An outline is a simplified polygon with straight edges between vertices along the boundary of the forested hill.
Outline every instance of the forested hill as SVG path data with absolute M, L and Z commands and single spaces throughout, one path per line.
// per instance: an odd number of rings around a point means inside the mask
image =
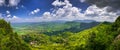
M 94 27 L 81 31 L 77 32 L 77 33 L 66 31 L 63 32 L 58 35 L 53 35 L 49 36 L 45 34 L 37 33 L 31 33 L 23 35 L 17 35 L 17 33 L 14 33 L 10 25 L 11 24 L 2 19 L 0 19 L 0 50 L 32 50 L 30 49 L 35 50 L 120 50 L 120 15 L 116 20 L 116 21 L 112 23 L 106 22 L 104 22 Z M 58 33 L 60 32 L 55 32 Z
M 87 22 L 86 24 L 86 22 L 74 21 L 62 21 L 60 22 L 39 22 L 33 23 L 31 22 L 27 23 L 29 22 L 23 23 L 13 23 L 11 24 L 15 32 L 16 32 L 21 35 L 32 33 L 43 33 L 49 35 L 58 35 L 60 33 L 67 32 L 71 32 L 76 33 L 86 29 L 88 29 L 98 25 L 99 24 L 101 23 L 99 22 L 94 22 L 96 21 L 91 22 Z
M 31 45 L 33 49 L 46 50 L 120 50 L 120 15 L 116 20 L 116 21 L 112 23 L 106 22 L 104 22 L 92 28 L 81 31 L 77 33 L 68 32 L 68 31 L 65 32 L 58 35 L 48 36 L 44 34 L 28 34 L 23 36 L 23 40 L 28 43 L 28 44 L 32 42 L 34 44 L 31 44 Z
M 29 46 L 16 34 L 18 33 L 14 33 L 10 25 L 10 23 L 7 23 L 5 20 L 1 19 L 0 20 L 0 50 L 31 50 Z

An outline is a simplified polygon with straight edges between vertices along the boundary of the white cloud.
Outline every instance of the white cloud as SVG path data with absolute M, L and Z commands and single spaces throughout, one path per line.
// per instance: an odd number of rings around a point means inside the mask
M 6 16 L 2 16 L 5 14 L 0 13 L 0 19 L 5 19 L 6 21 L 17 22 L 15 21 L 20 22 L 18 19 L 21 19 L 16 16 L 13 16 L 13 18 L 9 11 L 6 11 L 7 16 L 6 14 Z
M 59 6 L 63 6 L 60 8 L 56 9 L 55 8 L 53 12 L 44 12 L 42 16 L 40 17 L 35 17 L 27 19 L 24 19 L 24 21 L 31 22 L 29 21 L 34 22 L 50 21 L 62 20 L 66 21 L 81 20 L 88 20 L 103 21 L 108 21 L 112 22 L 116 19 L 118 15 L 116 13 L 108 12 L 106 11 L 107 7 L 103 8 L 104 9 L 99 8 L 95 5 L 89 6 L 85 12 L 83 13 L 81 13 L 81 9 L 73 6 L 72 5 L 69 1 L 70 0 L 64 0 L 64 2 L 57 0 L 53 2 L 52 5 L 56 6 L 54 7 Z M 35 10 L 31 12 L 31 14 L 35 14 Z M 60 3 L 65 3 L 63 5 Z M 55 3 L 56 1 L 56 5 Z M 58 3 L 60 4 L 57 4 Z
M 9 14 L 10 14 L 10 11 L 7 10 L 6 13 Z
M 93 6 L 89 6 L 85 12 L 84 14 L 85 16 L 86 17 L 92 20 L 99 21 L 108 21 L 113 22 L 117 17 L 118 16 L 117 13 L 109 12 L 108 12 L 105 10 L 109 7 L 101 8 L 99 8 L 95 5 L 91 5 Z
M 7 10 L 6 13 L 6 17 L 8 18 L 12 17 L 10 13 L 11 12 Z
M 61 4 L 62 8 L 55 9 L 55 12 L 49 13 L 50 14 L 49 17 L 50 18 L 53 20 L 65 20 L 69 21 L 81 19 L 82 20 L 84 16 L 83 15 L 83 14 L 79 12 L 82 10 L 76 7 L 73 7 L 71 3 L 67 0 L 64 0 L 64 2 L 56 0 L 55 3 L 56 1 L 60 3 L 64 3 L 66 4 L 62 5 Z M 55 4 L 54 6 L 56 6 Z M 58 6 L 60 6 L 59 4 Z M 53 1 L 53 3 L 54 3 L 54 2 Z
M 29 13 L 29 15 L 33 15 L 41 11 L 40 10 L 39 8 L 38 8 L 34 10 Z
M 51 18 L 51 16 L 50 12 L 45 12 L 43 15 L 43 17 L 44 19 Z
M 4 5 L 5 1 L 6 0 L 0 0 L 0 6 Z
M 82 1 L 82 3 L 86 1 L 84 0 L 80 0 L 81 3 Z
M 41 10 L 37 8 L 37 9 L 33 11 L 36 13 L 40 11 Z
M 0 6 L 7 6 L 7 7 L 12 6 L 17 6 L 20 2 L 20 0 L 11 0 L 5 1 L 7 0 L 0 0 Z M 7 3 L 9 1 L 10 2 L 6 5 L 6 1 Z
M 56 0 L 51 4 L 55 6 L 60 6 L 65 5 L 65 3 L 59 0 Z
M 19 4 L 20 0 L 9 0 L 9 6 L 17 6 Z
M 22 19 L 16 16 L 14 16 L 10 18 L 3 18 L 7 21 L 14 22 L 20 22 L 24 19 Z
M 106 21 L 113 22 L 117 17 L 118 16 L 117 13 L 109 12 L 108 12 L 105 10 L 109 7 L 101 8 L 99 8 L 95 5 L 89 6 L 85 12 L 83 13 L 81 13 L 81 9 L 76 7 L 73 7 L 71 3 L 70 4 L 69 0 L 64 0 L 64 2 L 57 0 L 53 2 L 54 4 L 54 2 L 61 3 L 65 3 L 64 6 L 62 5 L 57 5 L 57 4 L 53 6 L 63 6 L 62 8 L 58 8 L 56 11 L 56 8 L 54 13 L 48 13 L 50 14 L 49 17 L 50 18 L 52 18 L 54 20 L 65 20 L 69 21 L 76 20 L 89 20 L 102 21 Z M 81 2 L 84 2 L 86 0 L 81 0 Z
M 101 22 L 105 21 L 114 22 L 114 21 L 117 17 L 118 16 L 117 13 L 109 12 L 108 12 L 105 10 L 109 7 L 102 8 L 98 8 L 96 5 L 92 5 L 87 8 L 84 12 L 85 13 L 81 13 L 81 9 L 73 6 L 72 5 L 69 1 L 70 0 L 64 0 L 64 2 L 57 0 L 55 0 L 55 2 L 52 2 L 55 4 L 51 4 L 54 5 L 56 7 L 57 6 L 61 6 L 61 8 L 56 9 L 55 8 L 53 12 L 44 12 L 42 16 L 38 17 L 24 18 L 20 18 L 16 16 L 13 16 L 12 19 L 10 18 L 12 22 L 41 22 L 45 21 L 43 22 L 50 21 L 62 20 L 66 21 L 81 20 L 90 20 L 101 21 Z M 34 14 L 33 15 L 39 12 L 40 10 L 41 9 L 36 9 L 31 12 L 30 13 L 30 14 Z M 56 2 L 60 3 L 59 4 L 55 3 L 57 4 L 54 3 Z M 65 4 L 60 4 L 62 3 L 63 3 Z M 119 10 L 118 12 L 120 12 Z
M 9 14 L 5 17 L 10 18 L 11 16 L 11 14 Z
M 11 17 L 14 19 L 18 19 L 18 17 L 16 16 Z

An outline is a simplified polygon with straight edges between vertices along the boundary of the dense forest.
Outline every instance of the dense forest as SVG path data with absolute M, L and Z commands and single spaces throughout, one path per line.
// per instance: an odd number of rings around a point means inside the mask
M 11 27 L 9 22 L 8 24 L 5 20 L 1 19 L 0 20 L 0 50 L 31 50 L 29 45 L 24 42 L 17 34 L 18 33 L 14 33 L 12 28 Z
M 120 50 L 120 33 L 119 35 L 120 31 L 120 15 L 116 20 L 116 21 L 112 23 L 106 22 L 96 23 L 98 24 L 92 23 L 94 24 L 90 27 L 88 27 L 86 28 L 81 30 L 81 28 L 79 24 L 75 24 L 75 27 L 74 25 L 69 22 L 67 22 L 71 24 L 66 25 L 65 23 L 66 26 L 63 26 L 59 27 L 60 29 L 59 31 L 59 29 L 54 31 L 50 29 L 52 31 L 43 32 L 35 33 L 37 32 L 28 33 L 21 35 L 18 34 L 21 32 L 16 33 L 12 27 L 11 28 L 10 23 L 5 21 L 6 20 L 0 19 L 0 50 Z M 65 27 L 68 29 L 63 29 L 61 28 Z M 83 24 L 82 27 L 85 27 Z M 69 25 L 71 26 L 67 27 Z M 86 26 L 88 25 L 87 23 Z M 55 28 L 54 26 L 53 28 Z M 76 31 L 73 31 L 74 30 Z

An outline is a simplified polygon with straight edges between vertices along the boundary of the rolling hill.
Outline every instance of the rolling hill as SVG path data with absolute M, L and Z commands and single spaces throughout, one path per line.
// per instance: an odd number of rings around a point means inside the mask
M 101 22 L 87 22 L 89 23 L 83 22 L 73 21 L 69 21 L 67 22 L 43 22 L 29 23 L 12 23 L 12 26 L 15 31 L 16 32 L 17 32 L 22 35 L 29 33 L 43 33 L 49 35 L 61 33 L 66 31 L 75 32 L 73 33 L 79 32 L 86 29 L 93 27 L 99 24 Z
M 26 34 L 23 35 L 19 34 L 19 32 L 18 33 L 14 33 L 14 31 L 12 29 L 10 25 L 10 23 L 7 23 L 5 20 L 0 20 L 0 41 L 1 43 L 0 43 L 0 50 L 13 50 L 14 49 L 14 50 L 31 50 L 32 49 L 32 50 L 120 50 L 120 43 L 119 43 L 120 42 L 120 34 L 119 34 L 120 33 L 120 16 L 116 19 L 116 21 L 112 23 L 109 23 L 109 22 L 102 22 L 102 23 L 98 23 L 96 24 L 96 22 L 94 23 L 93 21 L 92 23 L 85 23 L 82 25 L 81 23 L 78 23 L 78 22 L 65 22 L 65 23 L 54 23 L 52 22 L 52 23 L 34 23 L 34 24 L 33 23 L 31 24 L 31 23 L 25 23 L 25 24 L 22 24 L 20 25 L 20 24 L 16 24 L 16 25 L 14 25 L 16 28 L 13 28 L 13 29 L 21 28 L 22 27 L 21 31 L 22 29 L 25 30 L 23 31 L 25 33 L 24 31 L 28 32 Z M 45 32 L 43 31 L 42 33 L 39 33 L 37 32 L 37 33 L 36 32 L 31 32 L 29 33 L 29 31 L 28 30 L 26 30 L 26 28 L 28 29 L 28 28 L 31 28 L 30 32 L 33 29 L 33 31 L 34 31 L 34 29 L 40 29 L 41 27 L 46 26 L 46 28 L 44 28 L 45 29 Z M 49 34 L 45 34 L 46 31 L 48 31 L 48 29 L 50 29 L 50 32 L 48 32 Z M 58 32 L 55 32 L 55 34 L 53 34 L 51 32 L 53 32 L 54 33 L 54 31 L 58 31 Z M 81 30 L 82 26 L 84 29 Z M 60 32 L 61 30 L 64 30 L 64 31 Z M 39 28 L 36 28 L 39 27 Z M 48 35 L 51 34 L 51 35 Z M 58 26 L 60 26 L 58 27 Z M 87 26 L 85 27 L 85 26 Z M 63 27 L 61 28 L 61 27 Z M 78 28 L 78 27 L 80 27 Z M 60 28 L 58 29 L 58 28 Z M 53 31 L 53 30 L 55 30 Z M 35 24 L 35 25 L 34 25 Z M 24 28 L 24 29 L 23 28 Z M 77 29 L 78 29 L 78 30 Z M 76 31 L 77 30 L 77 31 Z
M 118 50 L 120 49 L 119 45 L 120 47 L 120 42 L 119 44 L 120 40 L 119 36 L 120 30 L 119 31 L 120 25 L 120 17 L 118 17 L 118 19 L 113 23 L 105 22 L 101 23 L 98 25 L 94 27 L 87 29 L 84 30 L 76 33 L 71 32 L 67 31 L 57 35 L 53 35 L 49 36 L 44 34 L 29 34 L 22 36 L 24 37 L 23 40 L 24 40 L 28 43 L 34 42 L 32 43 L 35 43 L 30 45 L 32 45 L 34 49 L 47 50 Z

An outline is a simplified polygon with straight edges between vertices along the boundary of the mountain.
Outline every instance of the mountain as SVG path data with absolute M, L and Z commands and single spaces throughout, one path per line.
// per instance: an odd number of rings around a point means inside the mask
M 75 20 L 73 21 L 84 23 L 88 23 L 95 22 L 97 21 L 91 20 Z
M 17 34 L 18 33 L 14 33 L 10 25 L 10 23 L 7 23 L 5 20 L 1 19 L 0 20 L 0 50 L 31 50 L 29 45 L 26 44 Z
M 97 22 L 83 23 L 72 21 L 67 22 L 63 23 L 53 22 L 33 23 L 22 23 L 14 25 L 17 28 L 15 29 L 20 28 L 24 33 L 24 31 L 28 32 L 26 34 L 22 35 L 15 33 L 14 32 L 10 25 L 11 24 L 3 20 L 0 20 L 0 50 L 32 50 L 30 49 L 35 50 L 120 50 L 120 15 L 116 20 L 116 21 L 112 23 L 108 22 L 103 22 L 101 23 Z M 45 32 L 43 33 L 31 32 L 27 31 L 28 27 L 30 30 L 31 31 L 35 31 L 34 29 L 38 30 L 39 29 L 43 29 Z M 47 31 L 48 31 L 46 35 L 45 33 Z M 54 35 L 55 33 L 57 35 Z M 53 32 L 54 34 L 52 34 Z M 49 35 L 50 33 L 50 37 Z M 84 29 L 81 29 L 82 28 Z
M 22 36 L 24 37 L 23 40 L 28 43 L 34 42 L 32 43 L 34 44 L 30 44 L 33 46 L 33 49 L 46 50 L 120 50 L 120 33 L 119 35 L 120 31 L 120 17 L 118 17 L 115 22 L 111 23 L 107 22 L 100 23 L 100 24 L 91 28 L 80 31 L 76 33 L 71 32 L 67 31 L 61 32 L 61 33 L 57 35 L 53 35 L 49 36 L 44 34 L 28 34 Z M 69 25 L 72 22 L 68 22 Z M 55 32 L 58 33 L 60 32 Z
M 70 45 L 75 46 L 74 50 L 120 50 L 120 42 L 119 44 L 120 40 L 120 33 L 119 35 L 120 31 L 119 29 L 120 27 L 120 16 L 119 16 L 114 23 L 112 23 L 104 22 L 94 27 L 87 30 L 85 30 L 76 34 L 69 37 L 70 38 L 72 39 L 73 37 L 74 41 L 70 42 Z
M 16 32 L 17 32 L 22 35 L 22 34 L 33 33 L 42 33 L 50 35 L 61 33 L 66 31 L 75 32 L 73 33 L 77 32 L 87 29 L 88 29 L 97 25 L 101 23 L 99 22 L 93 22 L 87 23 L 75 21 L 69 21 L 65 22 L 43 22 L 29 23 L 12 23 L 12 26 L 15 31 Z
M 84 30 L 87 29 L 91 28 L 100 24 L 100 22 L 95 22 L 85 23 L 73 21 L 68 22 L 64 23 L 68 25 L 74 25 L 69 28 L 65 28 L 62 30 L 55 31 L 49 32 L 44 32 L 44 34 L 51 35 L 57 35 L 61 33 L 68 32 L 76 33 Z M 78 25 L 75 25 L 76 24 Z

